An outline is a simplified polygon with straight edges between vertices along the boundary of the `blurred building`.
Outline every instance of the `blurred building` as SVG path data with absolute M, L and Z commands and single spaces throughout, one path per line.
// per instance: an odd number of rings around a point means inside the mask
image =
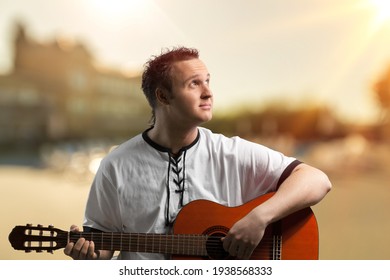
M 126 137 L 144 128 L 149 118 L 149 110 L 140 88 L 141 82 L 140 74 L 135 77 L 128 77 L 117 70 L 102 69 L 95 66 L 93 57 L 86 47 L 81 44 L 58 39 L 51 42 L 41 43 L 29 37 L 23 24 L 17 24 L 15 29 L 13 70 L 8 74 L 0 76 L 0 144 L 20 143 L 40 143 L 48 141 L 58 141 L 70 139 L 78 140 L 95 138 Z

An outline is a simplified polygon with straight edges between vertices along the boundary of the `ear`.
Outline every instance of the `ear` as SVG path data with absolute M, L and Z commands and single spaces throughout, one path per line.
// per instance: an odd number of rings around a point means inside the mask
M 157 88 L 155 94 L 156 94 L 156 98 L 158 101 L 159 102 L 165 105 L 169 104 L 168 92 L 164 89 L 161 88 Z

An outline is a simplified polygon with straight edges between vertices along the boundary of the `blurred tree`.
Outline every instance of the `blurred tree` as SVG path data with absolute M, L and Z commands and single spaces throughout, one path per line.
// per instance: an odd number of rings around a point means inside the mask
M 255 111 L 245 110 L 222 116 L 216 115 L 211 122 L 204 125 L 214 131 L 229 135 L 238 135 L 245 138 L 256 139 L 287 137 L 291 137 L 298 142 L 309 142 L 325 140 L 342 137 L 346 134 L 346 127 L 337 119 L 332 110 L 325 106 L 319 105 L 311 105 L 303 104 L 299 107 L 294 108 L 290 108 L 282 102 L 279 101 L 275 102 L 271 102 L 261 110 Z
M 379 104 L 384 111 L 387 112 L 390 110 L 390 66 L 389 69 L 380 77 L 378 81 L 374 84 L 373 89 L 377 99 L 379 102 Z
M 373 86 L 373 90 L 382 112 L 381 113 L 381 118 L 377 128 L 381 139 L 386 141 L 390 140 L 390 66 Z

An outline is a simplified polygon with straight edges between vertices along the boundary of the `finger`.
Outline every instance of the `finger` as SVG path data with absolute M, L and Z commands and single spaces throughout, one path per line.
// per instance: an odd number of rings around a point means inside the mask
M 71 243 L 68 243 L 64 249 L 64 254 L 68 256 L 71 256 L 71 252 L 72 252 L 74 246 L 74 242 L 69 242 Z
M 94 259 L 95 251 L 95 246 L 93 241 L 90 241 L 89 244 L 88 250 L 87 254 L 86 259 Z
M 228 236 L 224 236 L 226 237 L 221 238 L 222 243 L 223 242 L 222 246 L 223 244 L 223 248 L 226 252 L 230 252 L 229 251 L 231 244 L 231 238 L 228 237 Z
M 88 241 L 85 241 L 81 249 L 79 254 L 79 258 L 84 260 L 87 259 L 88 259 L 89 250 L 90 246 L 90 241 L 86 240 Z
M 74 245 L 71 252 L 71 257 L 74 259 L 83 259 L 82 250 L 86 241 L 84 238 L 81 238 L 77 240 L 77 241 Z
M 65 246 L 64 250 L 64 254 L 75 259 L 75 257 L 73 256 L 77 255 L 73 251 L 75 244 L 75 242 L 70 242 Z M 70 227 L 70 231 L 73 232 L 79 232 L 79 230 L 78 226 L 74 225 L 71 225 Z
M 235 255 L 236 257 L 239 249 L 239 247 L 236 241 L 234 240 L 233 240 L 230 245 L 228 251 L 230 255 L 235 257 Z
M 247 260 L 251 257 L 253 250 L 249 248 L 246 248 L 246 249 L 242 257 L 242 259 Z
M 236 255 L 238 259 L 239 258 L 242 259 L 245 255 L 246 250 L 246 246 L 244 245 L 240 245 L 242 246 L 238 246 Z
M 72 232 L 80 232 L 80 230 L 78 226 L 76 225 L 71 225 L 70 230 Z

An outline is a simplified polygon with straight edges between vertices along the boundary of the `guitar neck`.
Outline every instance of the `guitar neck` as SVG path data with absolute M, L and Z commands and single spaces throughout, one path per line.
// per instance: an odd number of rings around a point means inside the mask
M 97 250 L 124 251 L 137 252 L 171 254 L 197 256 L 207 256 L 206 243 L 209 237 L 205 235 L 174 235 L 147 233 L 125 233 L 89 232 L 85 232 L 75 233 L 69 232 L 69 242 L 75 242 L 82 237 L 89 241 L 93 241 Z M 217 239 L 216 242 L 220 242 Z

